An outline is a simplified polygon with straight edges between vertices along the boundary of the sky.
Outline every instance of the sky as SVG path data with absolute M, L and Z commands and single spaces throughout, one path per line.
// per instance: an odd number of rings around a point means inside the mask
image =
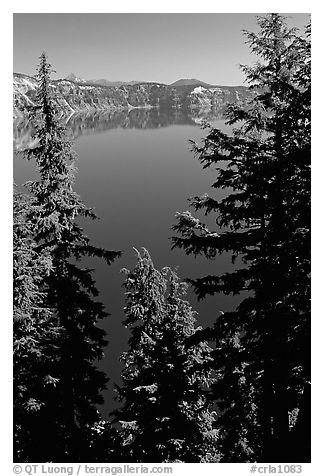
M 244 84 L 244 76 L 239 67 L 240 64 L 251 64 L 253 60 L 242 34 L 242 30 L 257 31 L 255 14 L 245 13 L 228 14 L 214 13 L 181 14 L 101 13 L 13 13 L 13 71 L 34 76 L 40 53 L 45 50 L 56 73 L 53 78 L 62 78 L 73 72 L 76 76 L 86 79 L 102 79 L 128 81 L 155 81 L 169 84 L 181 78 L 196 78 L 211 84 L 228 85 L 237 85 Z M 301 13 L 288 13 L 290 26 L 295 26 L 302 29 L 309 19 L 309 15 Z

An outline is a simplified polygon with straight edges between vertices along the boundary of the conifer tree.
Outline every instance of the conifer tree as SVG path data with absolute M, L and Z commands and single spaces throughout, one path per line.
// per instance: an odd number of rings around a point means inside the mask
M 50 80 L 52 69 L 44 52 L 40 58 L 40 62 L 37 73 L 38 87 L 34 109 L 31 113 L 34 127 L 34 138 L 37 144 L 34 148 L 26 150 L 25 154 L 28 159 L 35 159 L 40 179 L 27 184 L 29 191 L 34 198 L 36 207 L 30 217 L 37 252 L 45 252 L 50 255 L 52 269 L 42 284 L 46 290 L 46 304 L 52 311 L 57 327 L 61 328 L 59 343 L 55 358 L 52 362 L 52 375 L 56 383 L 56 387 L 44 395 L 45 401 L 39 412 L 38 424 L 34 434 L 32 460 L 47 461 L 81 461 L 83 457 L 83 449 L 87 447 L 86 435 L 88 426 L 99 420 L 95 405 L 103 401 L 100 392 L 104 389 L 107 380 L 104 374 L 96 368 L 95 362 L 103 357 L 103 349 L 106 344 L 105 332 L 97 326 L 98 322 L 107 315 L 102 304 L 95 299 L 98 293 L 90 269 L 81 266 L 77 263 L 85 256 L 103 257 L 109 265 L 121 253 L 105 250 L 91 245 L 89 238 L 85 236 L 78 222 L 79 217 L 95 218 L 94 212 L 84 205 L 80 197 L 73 189 L 75 174 L 75 154 L 65 129 L 58 119 L 54 95 Z
M 192 345 L 190 340 L 199 328 L 195 328 L 196 314 L 182 296 L 186 293 L 187 285 L 181 282 L 175 272 L 165 267 L 161 272 L 155 269 L 149 253 L 144 249 L 142 255 L 137 251 L 137 263 L 133 271 L 126 270 L 126 289 L 125 326 L 130 329 L 129 350 L 122 354 L 121 359 L 125 366 L 122 374 L 123 386 L 117 389 L 123 406 L 115 414 L 116 420 L 121 424 L 124 441 L 122 449 L 124 460 L 134 462 L 171 462 L 177 461 L 190 462 L 217 461 L 219 457 L 216 447 L 217 433 L 214 427 L 215 413 L 211 411 L 208 395 L 208 389 L 211 383 L 210 371 L 205 369 L 211 350 L 205 341 Z
M 101 463 L 107 462 L 108 463 L 121 463 L 125 462 L 125 449 L 123 445 L 123 436 L 115 424 L 113 424 L 111 420 L 100 420 L 89 428 L 89 434 L 87 440 L 89 443 L 89 448 L 87 453 L 86 461 Z
M 232 294 L 248 291 L 250 296 L 243 300 L 235 311 L 225 313 L 219 317 L 210 336 L 216 340 L 215 367 L 218 377 L 215 388 L 216 396 L 222 399 L 223 411 L 221 420 L 224 461 L 306 461 L 310 459 L 309 445 L 310 323 L 310 26 L 306 27 L 305 36 L 300 36 L 295 29 L 288 29 L 284 18 L 276 13 L 257 18 L 260 29 L 258 33 L 245 32 L 247 42 L 253 53 L 259 56 L 260 61 L 251 67 L 243 67 L 252 95 L 248 106 L 232 105 L 227 110 L 227 123 L 235 127 L 231 136 L 211 127 L 201 146 L 192 145 L 204 168 L 217 169 L 218 176 L 211 187 L 230 191 L 224 199 L 216 200 L 211 196 L 194 197 L 191 201 L 193 208 L 215 216 L 216 230 L 211 230 L 198 218 L 187 212 L 178 214 L 178 223 L 173 227 L 181 236 L 174 237 L 174 246 L 184 249 L 187 254 L 202 254 L 209 260 L 224 252 L 230 252 L 234 262 L 238 257 L 241 264 L 229 273 L 189 280 L 199 298 L 219 293 Z M 238 431 L 231 430 L 234 421 L 238 423 Z
M 35 210 L 32 198 L 26 195 L 15 191 L 13 199 L 13 331 L 14 393 L 14 461 L 27 461 L 29 456 L 32 425 L 35 416 L 44 404 L 42 396 L 42 387 L 55 384 L 55 379 L 48 373 L 50 361 L 55 355 L 57 339 L 60 331 L 52 317 L 51 309 L 46 307 L 46 291 L 41 287 L 44 280 L 52 270 L 52 263 L 50 254 L 45 250 L 37 251 L 32 231 L 32 224 L 29 218 Z

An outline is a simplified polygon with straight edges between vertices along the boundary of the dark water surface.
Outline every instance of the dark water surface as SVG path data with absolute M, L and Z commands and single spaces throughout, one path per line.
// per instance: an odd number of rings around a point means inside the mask
M 104 395 L 105 403 L 100 409 L 105 418 L 115 405 L 113 398 L 113 384 L 118 381 L 121 368 L 118 357 L 127 347 L 128 331 L 122 326 L 124 301 L 123 276 L 119 269 L 133 267 L 135 263 L 133 247 L 148 249 L 156 267 L 177 266 L 180 277 L 194 277 L 221 273 L 232 268 L 229 256 L 218 257 L 213 261 L 186 256 L 184 252 L 177 250 L 171 251 L 171 227 L 175 222 L 175 212 L 188 210 L 188 197 L 209 192 L 215 197 L 220 197 L 221 192 L 211 191 L 210 185 L 215 178 L 215 172 L 203 169 L 190 150 L 189 139 L 198 141 L 207 134 L 190 118 L 175 114 L 158 117 L 155 112 L 144 111 L 144 114 L 137 111 L 140 121 L 123 114 L 119 117 L 95 116 L 68 122 L 76 139 L 75 148 L 78 155 L 78 171 L 75 188 L 87 206 L 92 206 L 100 220 L 82 222 L 85 232 L 91 239 L 93 244 L 113 250 L 123 250 L 123 256 L 109 267 L 97 259 L 87 260 L 86 264 L 95 268 L 95 276 L 101 299 L 110 315 L 102 324 L 108 335 L 109 345 L 99 366 L 111 379 Z M 201 326 L 212 325 L 221 310 L 231 309 L 238 301 L 232 297 L 221 296 L 211 297 L 199 302 L 193 294 L 189 292 L 188 299 L 199 313 L 198 322 Z M 35 177 L 34 164 L 14 156 L 14 178 L 17 185 Z M 27 144 L 30 133 L 27 125 L 18 125 L 15 130 L 16 145 L 22 143 Z M 222 119 L 213 120 L 213 125 L 225 131 L 230 131 Z

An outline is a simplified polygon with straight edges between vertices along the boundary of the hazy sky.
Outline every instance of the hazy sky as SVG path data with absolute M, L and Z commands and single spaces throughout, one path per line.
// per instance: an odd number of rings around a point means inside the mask
M 129 14 L 113 14 L 109 13 L 97 14 L 15 13 L 13 17 L 14 33 L 14 71 L 34 75 L 40 52 L 47 51 L 50 61 L 57 73 L 56 77 L 64 77 L 72 72 L 85 79 L 132 80 L 154 81 L 171 83 L 181 78 L 196 78 L 212 84 L 233 85 L 243 84 L 244 77 L 239 68 L 239 64 L 249 64 L 252 60 L 248 47 L 244 44 L 242 29 L 257 30 L 254 14 Z M 289 24 L 302 28 L 309 20 L 309 15 L 289 13 Z

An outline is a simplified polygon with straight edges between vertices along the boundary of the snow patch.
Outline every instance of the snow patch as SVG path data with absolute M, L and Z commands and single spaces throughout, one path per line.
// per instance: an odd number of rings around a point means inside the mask
M 222 89 L 220 88 L 212 88 L 211 87 L 210 92 L 215 93 L 215 92 L 220 93 L 222 93 Z
M 78 85 L 79 89 L 84 90 L 93 90 L 94 88 L 93 86 L 83 85 Z
M 207 90 L 207 89 L 201 86 L 197 86 L 199 87 L 194 88 L 192 92 L 189 94 L 203 94 L 208 91 Z

